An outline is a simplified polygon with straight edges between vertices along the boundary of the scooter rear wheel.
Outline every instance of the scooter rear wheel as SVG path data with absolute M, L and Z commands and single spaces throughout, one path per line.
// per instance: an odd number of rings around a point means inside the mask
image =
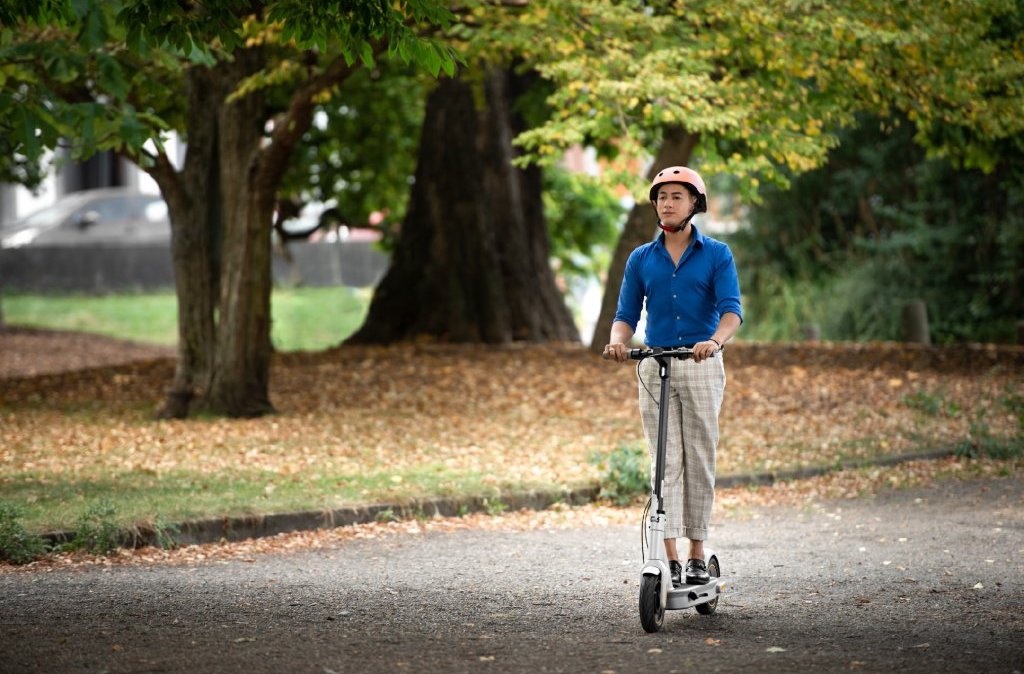
M 718 601 L 717 595 L 716 598 L 706 603 L 697 605 L 695 608 L 698 613 L 702 615 L 710 615 L 714 613 L 717 607 Z M 708 560 L 708 573 L 712 578 L 716 578 L 720 577 L 720 569 L 717 557 L 713 556 Z
M 660 576 L 644 575 L 641 583 L 639 601 L 639 608 L 641 623 L 644 630 L 650 633 L 659 631 L 663 628 L 665 608 L 661 602 L 661 581 Z

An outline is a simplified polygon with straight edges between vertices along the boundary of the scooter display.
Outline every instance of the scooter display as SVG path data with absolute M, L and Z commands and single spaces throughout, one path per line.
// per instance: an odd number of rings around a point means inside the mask
M 630 349 L 629 358 L 639 361 L 653 357 L 659 366 L 660 388 L 658 433 L 654 469 L 653 494 L 644 515 L 649 556 L 643 563 L 639 600 L 640 622 L 646 632 L 657 632 L 663 628 L 665 611 L 692 608 L 702 615 L 710 615 L 716 611 L 719 595 L 726 589 L 718 558 L 710 549 L 705 548 L 705 561 L 710 579 L 706 584 L 673 586 L 664 546 L 666 517 L 663 507 L 662 495 L 665 466 L 669 389 L 672 361 L 692 358 L 692 350 L 687 348 L 653 349 Z M 648 513 L 652 503 L 655 508 L 654 513 Z

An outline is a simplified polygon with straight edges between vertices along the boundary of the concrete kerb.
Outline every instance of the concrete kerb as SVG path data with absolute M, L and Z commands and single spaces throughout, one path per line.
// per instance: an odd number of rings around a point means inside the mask
M 167 531 L 175 531 L 173 538 L 178 545 L 191 545 L 225 541 L 232 542 L 300 531 L 306 531 L 382 521 L 410 519 L 417 517 L 452 517 L 478 512 L 515 511 L 523 509 L 542 510 L 555 504 L 582 505 L 597 500 L 600 490 L 597 486 L 576 490 L 511 494 L 506 496 L 433 499 L 402 504 L 379 504 L 326 510 L 215 518 L 185 522 L 165 527 Z M 875 466 L 884 467 L 912 461 L 941 459 L 954 455 L 950 449 L 870 460 L 841 462 L 834 465 L 785 471 L 719 476 L 716 480 L 716 487 L 725 488 L 750 485 L 769 485 L 779 482 L 805 479 L 844 470 Z M 120 538 L 123 547 L 136 548 L 157 544 L 158 534 L 153 528 L 143 526 L 122 532 Z M 44 533 L 44 537 L 51 546 L 74 540 L 73 530 Z

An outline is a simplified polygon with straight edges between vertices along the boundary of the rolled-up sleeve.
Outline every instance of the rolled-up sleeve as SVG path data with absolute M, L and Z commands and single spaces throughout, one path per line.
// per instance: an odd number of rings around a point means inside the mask
M 623 322 L 629 325 L 632 330 L 636 329 L 643 306 L 644 291 L 639 268 L 640 263 L 638 250 L 634 250 L 627 260 L 619 295 L 616 314 L 614 320 Z
M 743 321 L 738 275 L 733 255 L 727 245 L 722 245 L 720 256 L 715 268 L 714 284 L 716 299 L 716 306 L 719 316 L 729 313 L 735 313 Z

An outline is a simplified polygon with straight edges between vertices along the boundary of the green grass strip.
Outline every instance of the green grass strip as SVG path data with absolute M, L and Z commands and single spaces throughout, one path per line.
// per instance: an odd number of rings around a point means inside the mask
M 177 343 L 177 298 L 173 292 L 100 295 L 32 295 L 4 294 L 3 309 L 6 322 L 10 325 L 85 332 L 158 345 L 173 345 Z M 344 287 L 274 289 L 271 300 L 272 324 L 271 337 L 276 349 L 283 351 L 319 350 L 337 345 L 353 333 L 364 322 L 371 291 Z

